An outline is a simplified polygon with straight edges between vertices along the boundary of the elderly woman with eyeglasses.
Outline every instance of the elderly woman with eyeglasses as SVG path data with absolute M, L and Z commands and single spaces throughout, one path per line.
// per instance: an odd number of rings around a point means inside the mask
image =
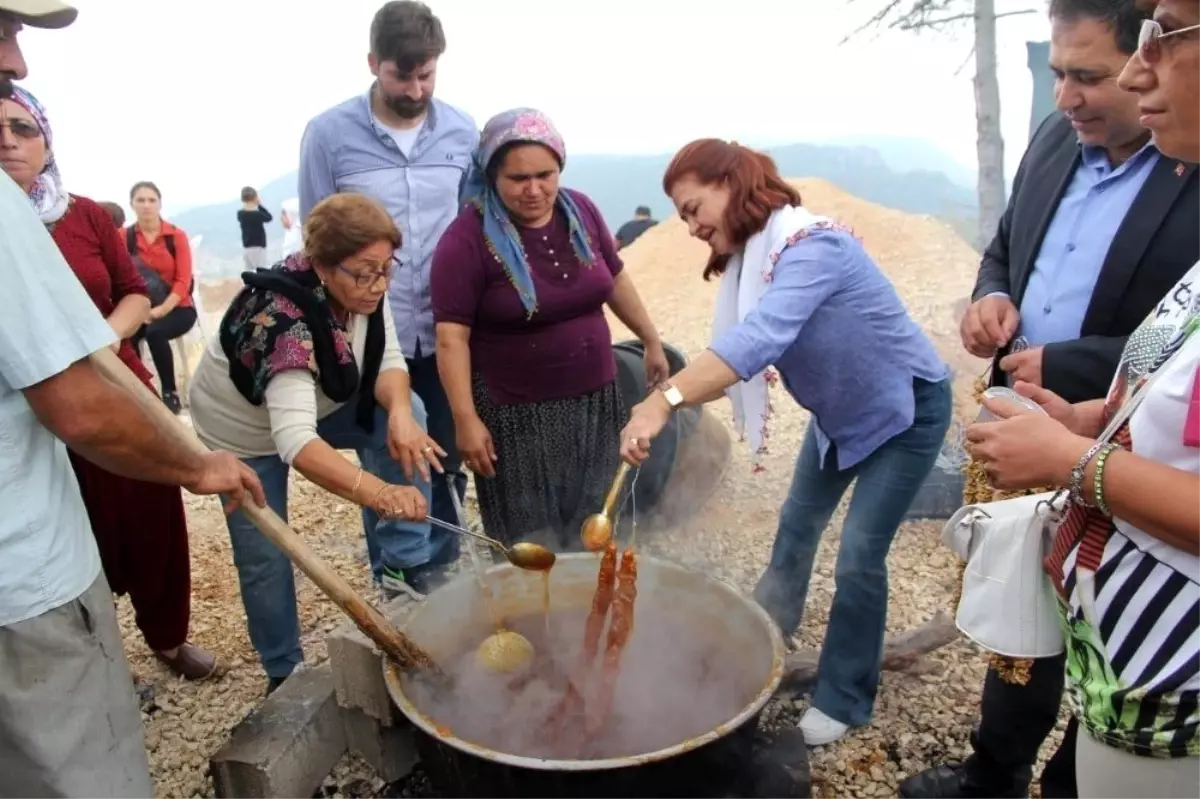
M 452 542 L 426 520 L 432 470 L 439 471 L 444 450 L 427 435 L 425 409 L 412 389 L 385 296 L 402 236 L 383 206 L 361 194 L 339 193 L 315 206 L 304 227 L 305 248 L 271 268 L 242 275 L 246 284 L 229 307 L 194 376 L 190 394 L 192 420 L 201 439 L 211 447 L 233 450 L 260 476 L 270 507 L 286 520 L 289 467 L 333 494 L 360 505 L 372 571 L 386 594 L 405 589 L 396 578 L 418 591 L 428 590 Z M 292 565 L 239 511 L 227 518 L 251 638 L 274 690 L 302 660 Z M 356 450 L 359 464 L 347 460 L 337 450 Z
M 1051 484 L 1069 488 L 1071 502 L 1044 565 L 1058 596 L 1067 642 L 1067 682 L 1071 707 L 1080 724 L 1074 759 L 1080 797 L 1195 797 L 1200 795 L 1200 295 L 1200 263 L 1174 286 L 1128 340 L 1106 399 L 1074 404 L 1032 384 L 1016 383 L 1015 390 L 1039 403 L 1046 413 L 1024 412 L 1005 402 L 986 403 L 1001 420 L 968 427 L 969 446 L 998 488 L 1015 489 Z M 1138 95 L 1141 118 L 1163 156 L 1192 164 L 1200 160 L 1200 1 L 1162 0 L 1142 26 L 1138 50 L 1119 77 L 1121 87 Z M 1110 438 L 1099 437 L 1114 421 L 1117 426 Z

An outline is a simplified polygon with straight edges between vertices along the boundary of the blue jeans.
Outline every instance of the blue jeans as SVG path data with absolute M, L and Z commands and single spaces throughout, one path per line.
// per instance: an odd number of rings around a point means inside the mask
M 302 660 L 293 568 L 287 556 L 266 538 L 240 510 L 226 517 L 251 640 L 269 677 L 286 677 Z M 430 523 L 380 519 L 374 511 L 363 507 L 362 518 L 372 572 L 377 582 L 384 568 L 398 570 L 430 563 L 441 555 L 453 536 L 439 529 L 431 531 Z M 392 485 L 410 485 L 400 464 L 390 457 L 387 442 L 387 418 L 385 410 L 377 407 L 374 432 L 368 433 L 355 422 L 357 399 L 353 398 L 340 409 L 318 423 L 317 434 L 334 448 L 355 450 L 365 471 Z M 261 479 L 269 506 L 284 520 L 288 519 L 287 498 L 289 466 L 277 455 L 243 459 Z M 426 426 L 425 412 L 419 396 L 412 396 L 413 414 L 419 424 Z M 430 484 L 417 477 L 415 484 L 429 502 Z
M 784 504 L 769 565 L 753 594 L 788 637 L 800 626 L 815 554 L 822 534 L 847 488 L 857 478 L 842 533 L 835 569 L 836 589 L 818 668 L 818 682 L 812 705 L 833 719 L 849 725 L 864 725 L 870 720 L 877 691 L 885 631 L 888 596 L 887 556 L 892 542 L 908 508 L 934 466 L 950 422 L 952 399 L 949 381 L 934 383 L 918 380 L 914 384 L 916 403 L 914 423 L 854 467 L 838 470 L 832 445 L 825 464 L 821 464 L 815 429 L 810 426 L 802 446 L 789 492 Z
M 423 355 L 418 341 L 414 358 L 406 359 L 412 390 L 423 401 L 428 419 L 427 433 L 448 453 L 446 457 L 441 459 L 446 476 L 439 476 L 434 479 L 430 507 L 430 515 L 442 520 L 459 523 L 450 491 L 452 483 L 461 503 L 464 499 L 467 485 L 467 475 L 462 472 L 459 454 L 457 449 L 454 422 L 448 399 L 442 386 L 438 372 L 436 355 Z M 460 541 L 455 537 L 439 554 L 435 563 L 442 564 L 456 561 L 460 552 Z

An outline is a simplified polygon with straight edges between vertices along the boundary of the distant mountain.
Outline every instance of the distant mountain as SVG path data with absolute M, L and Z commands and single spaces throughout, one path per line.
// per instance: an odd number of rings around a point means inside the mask
M 977 212 L 973 189 L 957 183 L 936 167 L 934 155 L 908 160 L 922 168 L 898 169 L 877 149 L 871 147 L 795 144 L 768 149 L 786 177 L 814 177 L 827 179 L 860 198 L 905 211 L 942 217 L 963 230 L 970 230 Z M 581 190 L 592 198 L 613 230 L 632 216 L 635 206 L 647 204 L 659 219 L 674 213 L 669 199 L 662 193 L 661 178 L 671 156 L 665 154 L 653 155 L 572 155 L 564 174 L 564 185 Z M 237 275 L 241 270 L 240 232 L 235 217 L 241 203 L 235 201 L 193 208 L 172 218 L 191 235 L 202 234 L 205 240 L 199 269 L 209 278 Z M 297 194 L 297 174 L 289 173 L 258 189 L 265 205 L 277 218 L 282 201 Z M 283 232 L 277 221 L 268 226 L 268 251 L 276 251 Z M 942 164 L 953 164 L 943 156 Z
M 977 170 L 959 162 L 931 143 L 923 139 L 912 137 L 893 137 L 864 134 L 853 136 L 847 136 L 819 143 L 831 146 L 864 147 L 876 150 L 891 169 L 898 172 L 919 171 L 941 172 L 958 185 L 974 191 L 977 184 Z

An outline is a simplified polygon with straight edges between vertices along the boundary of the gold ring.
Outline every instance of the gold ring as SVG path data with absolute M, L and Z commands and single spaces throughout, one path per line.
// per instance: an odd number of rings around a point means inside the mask
M 421 451 L 423 454 L 427 454 L 433 451 L 433 448 L 430 446 L 425 446 Z

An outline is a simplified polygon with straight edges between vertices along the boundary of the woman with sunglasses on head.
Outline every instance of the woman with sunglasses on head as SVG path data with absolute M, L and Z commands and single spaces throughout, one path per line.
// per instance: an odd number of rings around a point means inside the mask
M 404 590 L 385 579 L 397 573 L 416 591 L 428 590 L 436 562 L 449 540 L 441 530 L 432 533 L 426 517 L 432 470 L 439 471 L 444 450 L 427 435 L 424 406 L 412 390 L 388 304 L 383 300 L 395 268 L 394 255 L 402 236 L 388 213 L 378 202 L 358 193 L 338 193 L 317 204 L 305 222 L 305 248 L 267 270 L 242 275 L 246 285 L 233 300 L 196 371 L 190 392 L 192 421 L 202 442 L 237 453 L 260 476 L 270 507 L 286 520 L 289 468 L 337 496 L 360 505 L 372 572 L 385 591 Z M 270 679 L 269 692 L 279 685 L 302 660 L 292 563 L 239 511 L 227 517 L 251 639 Z M 338 450 L 356 450 L 360 464 L 347 460 Z
M 174 413 L 180 413 L 181 405 L 176 389 L 175 365 L 171 347 L 172 340 L 187 334 L 197 322 L 197 316 L 192 297 L 194 282 L 192 258 L 188 236 L 185 231 L 161 218 L 161 192 L 153 182 L 142 181 L 135 184 L 130 191 L 130 204 L 136 215 L 135 223 L 122 231 L 122 244 L 142 267 L 145 280 L 158 285 L 150 286 L 153 306 L 145 323 L 134 335 L 135 351 L 144 339 L 149 349 L 162 391 L 163 403 Z
M 1196 265 L 1165 296 L 1127 343 L 1107 399 L 1072 405 L 1044 389 L 1018 382 L 1015 390 L 1039 403 L 1047 413 L 1024 412 L 1005 402 L 986 403 L 1001 420 L 968 428 L 969 447 L 999 488 L 1020 489 L 1050 484 L 1068 488 L 1071 501 L 1045 566 L 1058 595 L 1067 637 L 1067 680 L 1072 708 L 1081 726 L 1074 757 L 1080 797 L 1195 797 L 1200 795 L 1200 264 Z M 1200 0 L 1161 0 L 1142 28 L 1138 50 L 1119 77 L 1121 87 L 1138 95 L 1141 118 L 1163 156 L 1191 164 L 1200 161 Z M 1101 437 L 1111 423 L 1116 433 Z
M 70 457 L 101 556 L 104 572 L 115 594 L 128 594 L 146 644 L 169 669 L 186 679 L 199 680 L 220 674 L 221 666 L 211 654 L 186 640 L 190 621 L 190 564 L 187 526 L 180 488 L 129 479 L 112 473 L 71 452 Z M 113 219 L 99 204 L 66 191 L 53 152 L 53 137 L 45 110 L 30 93 L 16 86 L 10 99 L 0 100 L 0 167 L 26 192 L 73 272 L 121 340 L 113 347 L 120 358 L 149 389 L 154 392 L 151 376 L 129 341 L 151 311 L 147 289 L 113 231 Z

